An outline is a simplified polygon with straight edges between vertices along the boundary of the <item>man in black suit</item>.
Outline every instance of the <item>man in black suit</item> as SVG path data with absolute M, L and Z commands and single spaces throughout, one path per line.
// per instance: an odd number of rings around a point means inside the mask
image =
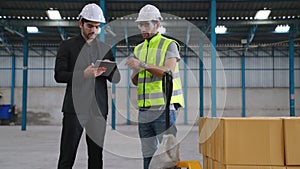
M 100 23 L 106 23 L 101 8 L 95 4 L 87 4 L 82 10 L 80 14 L 79 26 L 82 34 L 62 42 L 58 51 L 55 64 L 55 80 L 59 83 L 67 83 L 62 110 L 63 116 L 61 139 L 60 152 L 58 164 L 58 169 L 72 169 L 76 156 L 77 149 L 84 128 L 86 132 L 86 138 L 88 153 L 88 169 L 99 169 L 103 168 L 103 159 L 102 155 L 103 149 L 103 142 L 105 134 L 107 114 L 108 114 L 108 103 L 107 80 L 113 83 L 119 82 L 120 78 L 119 71 L 116 66 L 112 73 L 106 76 L 102 75 L 107 69 L 104 67 L 97 67 L 94 65 L 95 61 L 100 59 L 109 62 L 114 61 L 114 57 L 111 51 L 110 46 L 100 41 L 96 37 L 101 32 Z

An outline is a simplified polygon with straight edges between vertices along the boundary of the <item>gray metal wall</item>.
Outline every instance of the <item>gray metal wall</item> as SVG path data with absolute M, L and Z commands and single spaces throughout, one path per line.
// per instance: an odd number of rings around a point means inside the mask
M 289 87 L 289 59 L 288 46 L 268 46 L 264 47 L 260 47 L 250 48 L 246 54 L 246 68 L 246 87 L 261 87 L 265 88 L 284 87 Z M 28 87 L 50 87 L 65 86 L 62 84 L 57 84 L 53 79 L 54 74 L 53 70 L 58 46 L 29 46 L 28 69 Z M 243 49 L 239 46 L 234 47 L 218 47 L 217 52 L 222 64 L 222 66 L 217 67 L 217 79 L 225 74 L 226 84 L 222 83 L 220 87 L 241 87 L 241 58 Z M 199 51 L 199 47 L 191 47 L 189 51 L 185 53 L 181 50 L 182 59 L 180 63 L 181 74 L 181 78 L 184 79 L 184 74 L 187 74 L 187 87 L 199 87 L 199 54 L 192 51 Z M 7 52 L 2 46 L 0 49 L 0 87 L 7 87 L 11 86 L 11 81 L 12 55 Z M 122 81 L 118 85 L 118 87 L 127 87 L 128 83 L 128 69 L 125 65 L 127 49 L 119 47 L 116 52 L 117 58 L 122 75 Z M 23 49 L 22 46 L 14 46 L 14 54 L 16 57 L 16 77 L 15 81 L 17 87 L 22 86 Z M 204 66 L 204 87 L 210 87 L 210 61 L 209 48 L 204 48 L 203 60 Z M 300 87 L 300 46 L 295 46 L 295 61 L 295 87 Z M 186 53 L 187 57 L 186 62 L 183 61 Z M 185 85 L 185 81 L 183 79 L 183 85 Z

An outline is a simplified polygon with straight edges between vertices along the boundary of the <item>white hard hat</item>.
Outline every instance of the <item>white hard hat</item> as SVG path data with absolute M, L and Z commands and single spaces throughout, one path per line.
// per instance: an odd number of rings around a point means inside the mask
M 87 20 L 91 21 L 104 23 L 106 22 L 102 11 L 100 7 L 94 3 L 90 3 L 92 4 L 87 4 L 82 10 L 79 15 L 79 17 L 81 17 Z
M 138 17 L 135 22 L 145 21 L 149 21 L 153 20 L 158 21 L 162 20 L 162 17 L 158 8 L 152 5 L 148 4 L 149 5 L 146 5 L 142 8 L 141 9 L 138 15 Z

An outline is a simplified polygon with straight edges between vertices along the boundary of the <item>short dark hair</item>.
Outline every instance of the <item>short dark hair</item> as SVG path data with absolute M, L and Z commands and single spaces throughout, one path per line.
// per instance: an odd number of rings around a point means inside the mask
M 90 21 L 84 18 L 81 18 L 81 21 L 83 25 L 85 22 L 89 22 Z

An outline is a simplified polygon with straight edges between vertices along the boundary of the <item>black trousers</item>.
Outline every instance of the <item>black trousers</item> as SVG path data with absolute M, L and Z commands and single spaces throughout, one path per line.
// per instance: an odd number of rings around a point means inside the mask
M 80 124 L 77 118 L 76 114 L 70 114 L 64 113 L 62 130 L 61 137 L 60 152 L 58 164 L 58 169 L 72 169 L 76 156 L 77 150 L 80 140 L 81 136 L 83 132 L 83 128 Z M 103 148 L 97 144 L 87 135 L 86 134 L 86 139 L 88 154 L 88 169 L 102 169 L 103 167 Z

